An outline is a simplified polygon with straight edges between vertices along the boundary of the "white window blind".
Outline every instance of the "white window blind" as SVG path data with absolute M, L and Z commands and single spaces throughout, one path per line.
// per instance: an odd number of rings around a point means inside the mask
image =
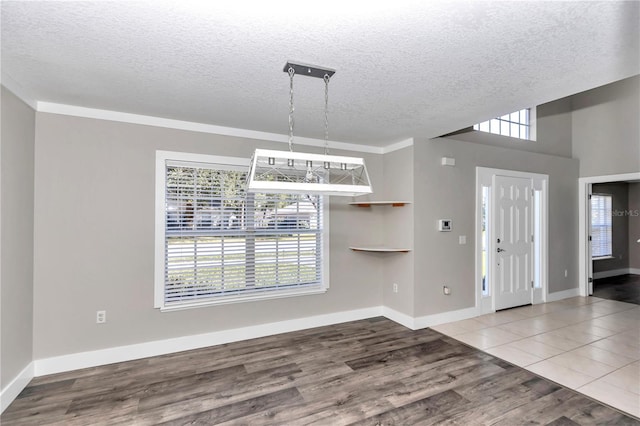
M 591 201 L 591 230 L 592 258 L 612 256 L 612 195 L 592 194 Z
M 323 209 L 321 196 L 273 194 L 251 194 L 244 192 L 247 167 L 228 165 L 166 160 L 164 166 L 164 238 L 162 299 L 160 305 L 156 294 L 156 306 L 162 308 L 170 308 L 235 301 L 251 298 L 261 298 L 323 291 Z

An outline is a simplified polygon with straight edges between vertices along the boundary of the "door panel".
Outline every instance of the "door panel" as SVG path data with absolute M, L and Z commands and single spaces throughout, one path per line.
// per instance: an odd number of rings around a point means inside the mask
M 493 215 L 493 236 L 496 249 L 493 258 L 493 263 L 495 298 L 495 310 L 503 309 L 532 303 L 532 288 L 533 246 L 531 237 L 533 233 L 533 219 L 532 184 L 531 179 L 495 175 L 493 185 L 493 211 L 497 213 Z

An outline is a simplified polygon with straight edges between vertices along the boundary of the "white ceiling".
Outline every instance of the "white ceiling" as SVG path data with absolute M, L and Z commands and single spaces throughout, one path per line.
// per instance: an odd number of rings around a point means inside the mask
M 67 1 L 2 1 L 2 81 L 7 87 L 33 100 L 124 112 L 282 134 L 288 131 L 288 76 L 281 70 L 288 59 L 337 69 L 330 85 L 330 140 L 381 146 L 412 137 L 435 137 L 508 112 L 554 100 L 640 73 L 640 2 L 464 1 L 371 1 L 327 0 L 308 2 L 298 0 L 274 1 L 167 1 L 157 0 L 145 2 Z M 295 78 L 296 135 L 323 139 L 323 82 L 319 79 L 299 76 Z

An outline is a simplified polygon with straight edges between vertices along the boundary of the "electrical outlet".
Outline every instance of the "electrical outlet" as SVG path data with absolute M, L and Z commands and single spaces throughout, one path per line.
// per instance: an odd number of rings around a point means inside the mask
M 394 293 L 398 293 L 398 285 L 397 283 L 393 283 L 393 287 L 392 285 L 393 291 Z
M 97 311 L 96 314 L 96 322 L 97 324 L 101 324 L 106 323 L 106 311 L 102 310 L 103 311 Z
M 568 270 L 565 269 L 564 274 L 565 278 L 568 277 Z

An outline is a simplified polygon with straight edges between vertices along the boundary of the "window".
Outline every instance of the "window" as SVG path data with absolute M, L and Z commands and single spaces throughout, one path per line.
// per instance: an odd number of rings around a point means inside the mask
M 321 196 L 246 193 L 244 187 L 249 164 L 248 160 L 241 159 L 159 151 L 157 155 L 156 185 L 156 250 L 155 307 L 163 309 L 170 309 L 324 292 L 323 253 L 325 245 L 323 200 Z
M 488 251 L 489 243 L 488 239 L 489 237 L 489 227 L 490 221 L 489 217 L 490 205 L 489 207 L 490 199 L 490 187 L 482 185 L 482 190 L 481 212 L 482 250 L 482 296 L 485 297 L 490 296 L 489 282 L 488 278 L 490 270 L 489 263 L 489 255 Z
M 591 237 L 592 257 L 597 258 L 612 257 L 612 196 L 603 194 L 593 194 L 591 197 Z
M 533 121 L 532 117 L 534 109 L 524 109 L 474 125 L 473 128 L 480 131 L 516 138 L 530 140 L 534 140 L 533 129 L 531 125 Z

